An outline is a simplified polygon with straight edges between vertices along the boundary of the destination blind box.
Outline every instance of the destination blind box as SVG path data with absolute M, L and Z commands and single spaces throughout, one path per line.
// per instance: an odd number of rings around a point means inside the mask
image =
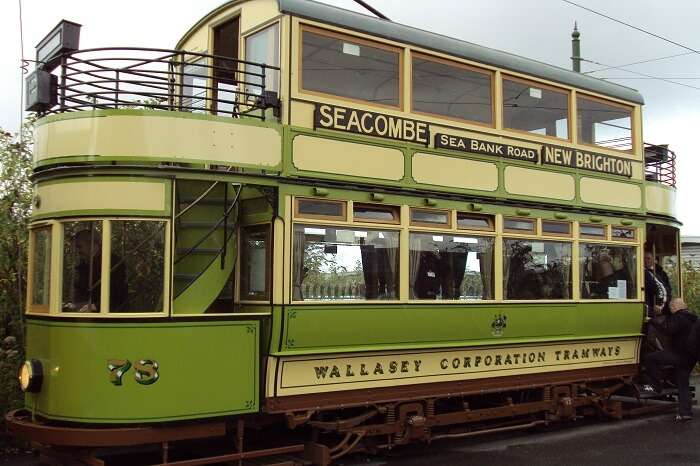
M 57 104 L 58 98 L 58 77 L 48 72 L 37 68 L 34 72 L 27 76 L 26 81 L 25 110 L 33 112 L 44 112 L 48 110 L 52 107 Z
M 50 72 L 60 63 L 60 58 L 62 54 L 78 50 L 81 25 L 64 19 L 36 45 L 36 56 L 37 68 Z

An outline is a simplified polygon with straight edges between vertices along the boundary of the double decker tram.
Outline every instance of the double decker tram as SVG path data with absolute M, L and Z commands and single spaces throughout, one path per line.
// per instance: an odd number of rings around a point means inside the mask
M 222 5 L 195 24 L 173 49 L 77 48 L 79 25 L 64 21 L 39 45 L 37 70 L 30 78 L 29 108 L 39 112 L 34 153 L 35 194 L 30 237 L 26 361 L 20 373 L 27 406 L 6 416 L 13 435 L 39 444 L 43 456 L 63 464 L 109 464 L 114 453 L 131 450 L 143 464 L 199 464 L 264 458 L 276 464 L 326 464 L 351 451 L 384 449 L 412 442 L 524 428 L 591 414 L 621 418 L 627 407 L 613 395 L 630 394 L 639 371 L 645 315 L 642 254 L 648 250 L 669 275 L 674 295 L 680 296 L 674 155 L 666 146 L 645 145 L 642 138 L 642 95 L 632 89 L 503 52 L 307 0 L 236 0 Z

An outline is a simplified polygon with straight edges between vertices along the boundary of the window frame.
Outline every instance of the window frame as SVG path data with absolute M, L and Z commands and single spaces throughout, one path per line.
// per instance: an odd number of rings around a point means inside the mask
M 522 78 L 503 72 L 500 79 L 501 85 L 500 93 L 501 119 L 500 124 L 503 131 L 511 131 L 530 136 L 545 138 L 549 140 L 561 142 L 573 142 L 573 137 L 574 121 L 572 113 L 572 105 L 573 93 L 571 89 L 543 83 L 531 78 Z M 505 123 L 505 109 L 504 107 L 505 101 L 503 97 L 503 84 L 508 80 L 518 83 L 549 90 L 555 92 L 566 95 L 567 99 L 567 138 L 561 138 L 556 136 L 544 135 L 525 130 L 508 127 Z
M 496 297 L 497 279 L 496 281 L 497 257 L 497 244 L 499 237 L 484 230 L 474 230 L 479 233 L 472 234 L 468 231 L 459 229 L 451 231 L 433 231 L 425 229 L 415 229 L 409 228 L 407 236 L 408 243 L 406 247 L 410 257 L 410 239 L 412 234 L 435 235 L 450 235 L 453 237 L 477 237 L 492 240 L 492 265 L 493 269 L 491 275 L 492 298 L 488 299 L 423 299 L 411 297 L 410 268 L 410 261 L 406 266 L 406 271 L 408 274 L 406 281 L 407 302 L 414 304 L 445 303 L 492 303 L 497 301 Z
M 530 236 L 537 236 L 538 230 L 538 219 L 534 218 L 503 216 L 503 225 L 502 230 L 505 236 L 506 233 L 510 234 Z M 524 221 L 532 223 L 533 227 L 532 230 L 524 230 L 508 228 L 505 223 L 509 220 Z
M 55 292 L 54 288 L 55 276 L 54 252 L 55 234 L 54 222 L 43 222 L 34 224 L 29 227 L 28 259 L 27 270 L 26 297 L 24 313 L 30 315 L 47 315 L 51 313 L 51 307 Z M 44 229 L 48 230 L 50 237 L 49 243 L 50 247 L 49 256 L 49 275 L 47 284 L 48 288 L 48 304 L 34 304 L 33 300 L 34 284 L 35 286 L 34 274 L 36 267 L 34 256 L 36 249 L 36 231 Z
M 625 227 L 616 226 L 612 225 L 610 229 L 610 241 L 617 241 L 625 243 L 631 243 L 629 242 L 635 243 L 637 242 L 638 228 L 634 227 L 629 227 L 623 226 Z M 614 234 L 615 229 L 628 230 L 632 232 L 632 237 L 628 238 L 620 237 L 615 237 Z
M 411 49 L 410 58 L 410 87 L 408 90 L 410 97 L 408 107 L 408 111 L 413 114 L 449 120 L 457 122 L 464 122 L 489 128 L 496 128 L 496 73 L 492 70 L 481 68 L 468 64 L 452 60 L 431 55 L 417 51 Z M 413 71 L 414 58 L 416 57 L 428 61 L 465 70 L 471 71 L 489 76 L 490 80 L 490 91 L 491 103 L 490 110 L 491 122 L 490 124 L 473 120 L 450 116 L 430 112 L 414 110 Z
M 605 241 L 609 241 L 609 229 L 607 224 L 589 223 L 579 223 L 578 232 L 578 237 L 583 239 L 592 240 Z M 601 236 L 586 234 L 581 232 L 581 227 L 602 227 L 604 234 Z
M 488 232 L 493 233 L 496 229 L 496 223 L 494 215 L 486 214 L 478 214 L 467 212 L 460 211 L 456 211 L 455 227 L 457 231 L 471 231 Z M 460 215 L 468 216 L 476 218 L 481 218 L 487 220 L 489 225 L 486 227 L 459 227 L 459 221 Z
M 344 32 L 335 31 L 304 23 L 300 23 L 298 30 L 298 39 L 297 92 L 301 94 L 330 98 L 348 102 L 386 109 L 403 111 L 405 107 L 404 96 L 404 87 L 405 83 L 404 68 L 404 58 L 406 47 L 391 45 L 373 40 L 364 38 Z M 354 43 L 395 53 L 398 55 L 398 82 L 397 86 L 398 94 L 398 106 L 373 102 L 355 98 L 337 95 L 320 91 L 308 90 L 303 87 L 303 38 L 304 32 L 311 32 L 311 33 Z
M 348 218 L 348 200 L 341 200 L 321 199 L 310 197 L 294 197 L 294 208 L 293 210 L 295 219 L 302 219 L 321 220 L 332 221 L 347 222 Z M 337 216 L 329 215 L 300 213 L 299 208 L 301 201 L 311 201 L 329 204 L 337 204 L 341 205 L 342 214 Z
M 434 228 L 452 229 L 452 209 L 436 209 L 425 207 L 410 207 L 409 210 L 409 222 L 408 222 L 411 227 Z M 447 222 L 444 224 L 416 221 L 413 220 L 413 212 L 415 211 L 434 212 L 445 213 L 447 217 Z
M 281 70 L 273 70 L 278 73 L 277 80 L 278 89 L 276 91 L 279 95 L 283 86 L 282 79 L 281 68 L 283 56 L 282 55 L 282 25 L 280 19 L 274 19 L 274 20 L 264 23 L 252 29 L 243 32 L 245 34 L 239 34 L 239 58 L 242 54 L 244 61 L 250 61 L 247 54 L 248 40 L 254 36 L 272 27 L 277 26 L 278 29 L 277 34 L 277 48 L 279 57 L 279 64 L 270 66 L 277 66 Z M 248 73 L 244 63 L 244 72 Z M 268 89 L 266 84 L 266 90 L 274 90 L 272 89 Z M 266 76 L 266 80 L 270 77 Z M 241 83 L 241 85 L 245 85 L 245 83 Z
M 290 272 L 288 281 L 289 287 L 289 293 L 288 302 L 292 304 L 325 304 L 342 305 L 365 304 L 380 305 L 403 302 L 401 297 L 403 276 L 402 265 L 402 245 L 403 241 L 402 232 L 405 230 L 397 224 L 385 224 L 367 225 L 355 224 L 347 222 L 343 223 L 325 223 L 316 221 L 308 222 L 301 220 L 295 220 L 291 226 L 291 231 L 289 261 Z M 317 228 L 325 228 L 353 230 L 369 230 L 381 232 L 389 232 L 396 233 L 398 237 L 397 256 L 398 254 L 398 266 L 396 270 L 396 279 L 397 289 L 396 298 L 392 299 L 330 299 L 326 300 L 318 299 L 303 299 L 299 300 L 294 298 L 293 290 L 295 286 L 295 268 L 294 263 L 295 257 L 294 232 L 297 226 Z
M 355 224 L 369 223 L 376 224 L 397 225 L 401 225 L 401 210 L 400 206 L 371 203 L 361 202 L 352 202 L 352 223 Z M 391 211 L 394 217 L 394 220 L 373 219 L 356 218 L 355 209 L 358 205 L 360 206 L 379 209 L 383 209 L 387 211 Z
M 576 90 L 575 101 L 576 99 L 576 140 L 578 145 L 599 149 L 610 150 L 625 154 L 630 154 L 634 152 L 636 139 L 635 134 L 635 125 L 636 121 L 635 116 L 635 108 L 632 106 L 588 94 L 582 91 Z M 630 149 L 625 150 L 602 146 L 594 144 L 594 143 L 582 142 L 579 137 L 578 112 L 579 114 L 578 99 L 581 98 L 588 99 L 592 101 L 624 109 L 630 111 Z
M 60 233 L 60 241 L 61 247 L 59 257 L 60 272 L 58 273 L 57 290 L 61 297 L 56 308 L 51 310 L 50 315 L 59 318 L 107 319 L 124 318 L 128 319 L 160 317 L 172 316 L 170 279 L 171 275 L 172 232 L 171 227 L 171 219 L 162 217 L 139 217 L 129 216 L 125 217 L 111 216 L 93 216 L 84 218 L 68 217 L 55 220 Z M 102 246 L 104 252 L 106 243 L 111 256 L 111 221 L 155 221 L 164 223 L 164 255 L 163 310 L 159 312 L 109 312 L 109 299 L 105 300 L 107 304 L 98 312 L 91 312 L 83 313 L 75 311 L 62 312 L 63 284 L 64 231 L 63 223 L 76 222 L 90 222 L 97 221 L 102 222 Z M 111 264 L 103 260 L 101 266 L 101 274 L 105 272 Z
M 272 299 L 272 259 L 273 255 L 272 250 L 273 246 L 272 223 L 260 223 L 262 224 L 240 225 L 240 239 L 241 247 L 239 247 L 240 255 L 240 259 L 237 264 L 239 269 L 240 275 L 238 280 L 239 286 L 239 302 L 242 304 L 253 304 L 270 303 Z M 244 239 L 244 230 L 261 231 L 265 233 L 266 246 L 265 263 L 266 267 L 265 278 L 265 295 L 260 298 L 251 298 L 244 295 L 244 284 L 247 284 L 247 281 L 243 279 L 243 263 L 247 256 L 244 252 L 246 249 L 242 247 Z
M 501 256 L 500 266 L 501 290 L 501 302 L 506 303 L 548 303 L 552 302 L 561 303 L 574 303 L 581 300 L 577 287 L 580 283 L 580 277 L 578 277 L 575 266 L 578 262 L 577 242 L 573 238 L 559 237 L 546 238 L 539 235 L 532 237 L 521 237 L 504 234 L 496 238 L 500 240 Z M 568 244 L 571 250 L 570 261 L 570 282 L 571 286 L 569 298 L 552 298 L 530 299 L 515 298 L 511 299 L 507 298 L 507 287 L 505 281 L 505 242 L 509 240 L 535 242 L 544 242 Z M 573 280 L 576 276 L 577 280 Z
M 561 238 L 573 238 L 573 222 L 569 221 L 552 220 L 546 219 L 542 219 L 540 223 L 541 225 L 541 236 Z M 545 231 L 545 223 L 565 225 L 563 224 L 569 225 L 569 232 L 567 233 L 549 232 Z
M 576 242 L 576 246 L 578 250 L 576 253 L 578 265 L 578 301 L 588 303 L 604 303 L 611 302 L 615 303 L 624 302 L 637 302 L 644 301 L 642 288 L 643 288 L 644 275 L 640 273 L 640 267 L 643 267 L 643 251 L 640 259 L 640 247 L 635 238 L 635 243 L 624 242 L 614 243 L 608 240 L 603 241 L 601 240 L 597 241 L 586 238 Z M 583 284 L 584 283 L 581 276 L 582 259 L 583 257 L 580 253 L 581 246 L 585 244 L 616 247 L 625 247 L 634 250 L 636 263 L 634 269 L 635 286 L 633 287 L 636 296 L 632 298 L 620 299 L 603 298 L 599 299 L 593 298 L 583 298 L 581 293 Z

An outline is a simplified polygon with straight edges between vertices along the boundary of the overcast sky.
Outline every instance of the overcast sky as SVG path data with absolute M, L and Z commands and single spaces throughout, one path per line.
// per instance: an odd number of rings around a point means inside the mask
M 640 90 L 645 98 L 644 117 L 644 141 L 660 144 L 668 143 L 678 156 L 678 217 L 684 224 L 683 235 L 700 235 L 700 216 L 696 215 L 697 204 L 700 199 L 700 183 L 692 174 L 700 171 L 700 162 L 693 139 L 700 129 L 700 55 L 558 0 L 368 0 L 371 4 L 394 21 L 561 66 L 570 68 L 570 36 L 574 21 L 578 21 L 582 42 L 582 57 L 607 65 L 620 65 L 684 53 L 679 57 L 626 67 L 637 73 L 674 80 L 686 86 L 646 78 L 621 70 L 610 70 L 592 74 Z M 136 46 L 171 49 L 184 32 L 206 13 L 221 4 L 222 0 L 171 1 L 161 0 L 123 0 L 116 2 L 77 0 L 21 0 L 23 9 L 24 55 L 33 59 L 35 45 L 63 18 L 81 23 L 81 48 L 109 46 Z M 700 50 L 700 38 L 697 33 L 700 16 L 700 2 L 693 0 L 575 0 L 580 4 L 662 36 L 696 50 Z M 18 0 L 4 0 L 0 22 L 0 39 L 6 46 L 0 57 L 0 128 L 15 131 L 20 120 L 20 37 Z M 322 0 L 327 3 L 362 12 L 367 12 L 352 0 Z M 582 71 L 591 71 L 602 67 L 584 62 Z

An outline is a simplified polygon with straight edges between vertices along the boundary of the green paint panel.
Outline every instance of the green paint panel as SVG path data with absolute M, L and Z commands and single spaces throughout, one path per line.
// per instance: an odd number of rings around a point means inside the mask
M 29 321 L 27 328 L 27 357 L 41 359 L 44 370 L 44 382 L 40 393 L 26 396 L 26 406 L 41 415 L 53 419 L 101 423 L 132 423 L 196 418 L 254 412 L 258 411 L 259 323 L 254 321 L 220 322 L 116 323 L 73 323 Z M 135 381 L 135 367 L 142 358 L 157 361 L 159 378 L 154 384 L 142 385 Z M 121 385 L 111 384 L 108 363 L 112 359 L 128 359 L 132 366 L 123 376 Z
M 506 304 L 384 305 L 338 305 L 290 306 L 284 310 L 284 331 L 281 352 L 288 353 L 306 353 L 429 347 L 443 347 L 603 337 L 640 334 L 643 316 L 641 303 L 571 303 L 523 304 L 510 303 Z M 498 315 L 506 317 L 506 326 L 499 335 L 492 325 Z

